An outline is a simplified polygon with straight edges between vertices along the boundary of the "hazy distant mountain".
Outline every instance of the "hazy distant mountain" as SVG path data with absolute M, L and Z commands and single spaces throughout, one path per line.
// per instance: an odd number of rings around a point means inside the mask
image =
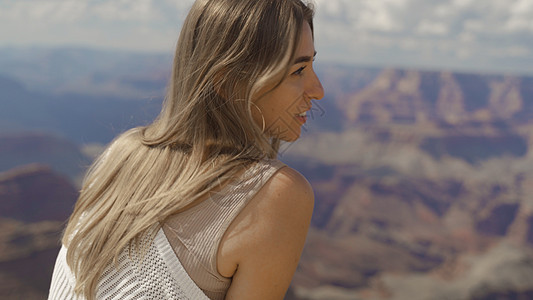
M 56 95 L 70 94 L 108 96 L 115 98 L 134 99 L 143 99 L 162 96 L 171 70 L 172 56 L 167 54 L 155 54 L 133 53 L 114 51 L 105 51 L 82 48 L 38 48 L 0 48 L 0 75 L 12 77 L 24 83 L 28 89 L 34 92 Z
M 45 133 L 28 132 L 21 133 L 0 134 L 0 172 L 9 170 L 18 166 L 36 163 L 48 165 L 57 172 L 62 174 L 68 178 L 79 179 L 88 166 L 91 162 L 90 158 L 81 152 L 78 145 L 64 138 Z
M 43 131 L 66 137 L 78 143 L 107 143 L 120 133 L 129 128 L 145 124 L 153 120 L 161 108 L 162 98 L 143 99 L 137 98 L 133 99 L 124 97 L 120 98 L 112 96 L 100 95 L 88 95 L 81 92 L 77 94 L 67 94 L 57 95 L 34 91 L 29 91 L 20 81 L 4 76 L 0 76 L 0 131 L 4 133 L 35 131 Z

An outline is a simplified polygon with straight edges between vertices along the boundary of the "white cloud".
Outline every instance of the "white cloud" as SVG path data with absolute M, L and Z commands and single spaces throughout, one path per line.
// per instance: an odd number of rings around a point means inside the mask
M 440 22 L 435 22 L 427 20 L 422 20 L 416 29 L 416 32 L 423 35 L 436 35 L 441 36 L 445 35 L 449 33 L 449 29 L 447 25 L 447 24 Z
M 116 23 L 127 21 L 155 21 L 182 14 L 191 6 L 193 0 L 104 0 L 22 0 L 12 1 L 0 0 L 0 15 L 3 20 L 10 19 L 8 20 L 44 21 L 60 23 L 78 22 L 95 19 L 99 21 L 112 21 Z
M 359 29 L 373 30 L 386 32 L 399 31 L 403 28 L 401 21 L 396 18 L 395 9 L 403 7 L 406 3 L 405 1 L 389 0 L 377 1 L 369 0 L 364 2 L 365 4 L 360 14 L 360 18 L 358 21 L 358 25 Z
M 499 68 L 498 63 L 503 64 L 510 59 L 531 59 L 533 46 L 533 0 L 313 0 L 317 4 L 316 25 L 316 42 L 321 58 L 367 64 L 415 64 L 476 67 L 486 64 L 486 68 Z M 0 46 L 14 44 L 36 44 L 57 45 L 67 44 L 88 45 L 95 47 L 171 51 L 184 18 L 194 0 L 0 0 Z M 528 68 L 533 74 L 533 64 L 515 60 L 512 65 Z
M 515 32 L 526 31 L 533 32 L 533 0 L 518 0 L 511 5 L 509 10 L 510 14 L 509 18 L 505 24 L 504 28 L 509 32 Z
M 341 0 L 317 0 L 318 11 L 317 16 L 321 19 L 326 19 L 335 22 L 344 23 L 356 30 L 366 30 L 388 32 L 393 32 L 401 30 L 403 26 L 401 20 L 396 18 L 398 15 L 396 11 L 403 9 L 410 0 L 380 0 L 382 1 L 368 0 L 349 1 Z
M 130 21 L 148 21 L 160 19 L 162 17 L 160 13 L 156 8 L 152 0 L 117 0 L 111 1 L 102 2 L 91 7 L 92 13 L 101 18 L 107 20 Z
M 509 32 L 513 32 L 528 31 L 533 32 L 533 21 L 532 19 L 522 18 L 513 18 L 504 24 L 504 29 Z
M 505 65 L 522 66 L 522 70 L 533 73 L 533 65 L 523 62 L 532 59 L 533 39 L 533 0 L 410 0 L 406 1 L 350 0 L 318 0 L 317 25 L 317 43 L 320 48 L 332 49 L 336 47 L 335 55 L 328 57 L 332 60 L 339 59 L 350 60 L 363 64 L 387 64 L 400 65 L 411 64 L 437 67 L 455 68 L 490 69 L 505 68 Z M 339 49 L 346 49 L 346 55 L 342 56 Z
M 519 0 L 517 1 L 516 1 L 510 5 L 511 9 L 510 10 L 512 14 L 521 15 L 528 15 L 528 13 L 530 17 L 532 12 L 533 14 L 533 1 L 531 0 Z
M 499 48 L 496 48 L 491 51 L 494 56 L 497 57 L 529 57 L 533 54 L 531 50 L 525 47 L 518 45 L 511 45 L 511 46 Z
M 468 7 L 474 3 L 474 0 L 453 0 L 451 3 L 451 5 L 458 8 L 463 9 L 467 7 Z
M 460 42 L 464 44 L 473 43 L 477 41 L 477 36 L 469 32 L 462 32 L 458 37 Z
M 78 1 L 74 0 L 53 0 L 31 1 L 26 1 L 12 1 L 3 4 L 0 10 L 0 16 L 3 21 L 17 21 L 21 22 L 25 21 L 29 22 L 38 21 L 45 21 L 49 23 L 66 22 L 71 22 L 82 16 L 87 9 L 87 2 L 82 0 Z
M 463 23 L 463 28 L 470 33 L 481 32 L 484 30 L 485 26 L 485 24 L 480 20 L 465 20 Z
M 331 1 L 327 2 L 321 1 L 317 1 L 320 6 L 320 13 L 324 13 L 328 15 L 338 16 L 342 14 L 345 10 L 345 6 L 343 2 L 339 1 Z

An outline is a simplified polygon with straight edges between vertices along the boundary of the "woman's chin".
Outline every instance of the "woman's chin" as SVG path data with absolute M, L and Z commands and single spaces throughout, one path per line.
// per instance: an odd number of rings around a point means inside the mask
M 301 127 L 293 126 L 295 127 L 277 127 L 273 130 L 268 130 L 266 135 L 272 138 L 276 138 L 282 141 L 287 142 L 293 142 L 300 138 L 301 132 Z
M 300 132 L 291 132 L 291 134 L 289 134 L 279 137 L 279 139 L 285 142 L 294 142 L 299 139 L 300 135 Z

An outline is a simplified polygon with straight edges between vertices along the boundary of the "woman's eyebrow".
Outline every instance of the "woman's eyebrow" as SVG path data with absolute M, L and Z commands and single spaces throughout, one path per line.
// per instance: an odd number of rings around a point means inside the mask
M 294 64 L 296 64 L 304 62 L 308 62 L 310 61 L 316 56 L 317 52 L 315 50 L 313 57 L 307 56 L 302 56 L 295 59 Z

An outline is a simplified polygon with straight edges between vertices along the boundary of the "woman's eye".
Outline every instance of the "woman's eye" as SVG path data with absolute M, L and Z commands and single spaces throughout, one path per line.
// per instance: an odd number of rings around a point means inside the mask
M 307 67 L 305 66 L 303 66 L 301 67 L 294 72 L 293 71 L 293 75 L 302 75 L 303 70 Z

